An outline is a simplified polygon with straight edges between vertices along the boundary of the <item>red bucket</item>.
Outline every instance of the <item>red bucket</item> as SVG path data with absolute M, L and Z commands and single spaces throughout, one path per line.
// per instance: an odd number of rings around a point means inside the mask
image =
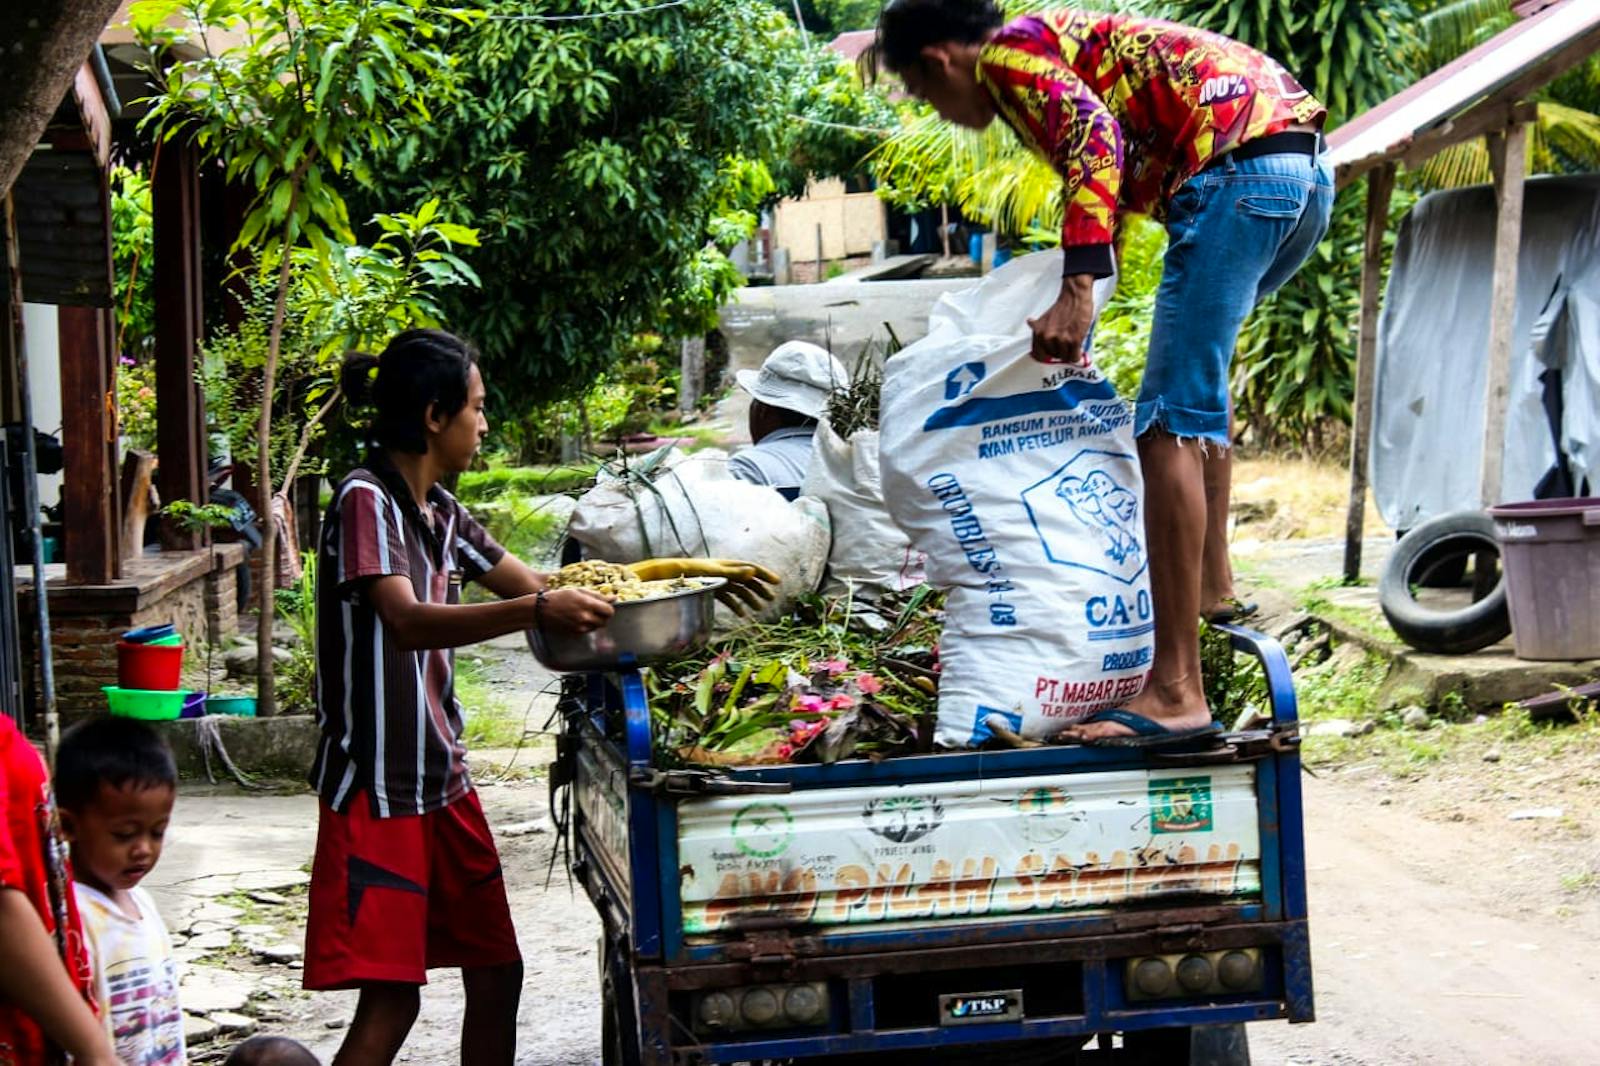
M 155 645 L 118 642 L 118 675 L 119 687 L 129 689 L 170 691 L 180 688 L 182 659 L 185 650 L 183 645 Z

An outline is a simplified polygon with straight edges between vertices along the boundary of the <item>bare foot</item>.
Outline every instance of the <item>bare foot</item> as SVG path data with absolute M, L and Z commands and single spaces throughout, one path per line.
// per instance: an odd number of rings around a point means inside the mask
M 1197 682 L 1193 685 L 1159 686 L 1167 691 L 1166 696 L 1153 684 L 1125 705 L 1123 709 L 1146 718 L 1173 732 L 1205 728 L 1214 720 Z M 1069 726 L 1057 736 L 1059 742 L 1082 743 L 1110 738 L 1136 735 L 1132 729 L 1117 722 L 1101 721 Z

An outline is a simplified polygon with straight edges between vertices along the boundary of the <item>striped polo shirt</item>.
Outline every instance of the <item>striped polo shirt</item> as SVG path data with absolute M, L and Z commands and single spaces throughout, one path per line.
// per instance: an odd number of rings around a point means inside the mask
M 341 481 L 324 521 L 317 577 L 317 711 L 321 737 L 310 780 L 328 806 L 343 814 L 358 793 L 365 792 L 376 817 L 415 815 L 443 808 L 469 792 L 461 709 L 454 694 L 452 649 L 404 650 L 395 644 L 364 591 L 372 578 L 393 575 L 409 578 L 419 603 L 458 603 L 461 583 L 479 578 L 501 560 L 505 552 L 455 498 L 438 486 L 430 490 L 428 517 L 415 505 L 398 474 L 376 458 Z

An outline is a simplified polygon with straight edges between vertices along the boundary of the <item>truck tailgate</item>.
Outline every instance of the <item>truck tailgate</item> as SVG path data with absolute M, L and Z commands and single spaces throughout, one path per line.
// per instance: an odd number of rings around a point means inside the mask
M 684 933 L 703 934 L 777 920 L 796 925 L 833 926 L 1002 917 L 1032 912 L 1080 911 L 1181 898 L 1240 903 L 1260 899 L 1261 877 L 1255 764 L 1161 770 L 1130 770 L 885 786 L 798 790 L 785 796 L 694 798 L 678 805 L 678 856 Z

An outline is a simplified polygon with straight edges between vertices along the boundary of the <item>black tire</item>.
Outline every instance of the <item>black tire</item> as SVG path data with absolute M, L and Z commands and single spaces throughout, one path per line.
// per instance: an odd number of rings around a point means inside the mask
M 1130 1066 L 1251 1066 L 1247 1035 L 1243 1023 L 1133 1032 L 1124 1034 L 1123 1060 Z
M 1503 575 L 1490 583 L 1488 561 L 1500 556 L 1492 519 L 1482 511 L 1462 511 L 1439 516 L 1412 529 L 1397 544 L 1380 579 L 1379 598 L 1384 615 L 1397 635 L 1410 646 L 1426 652 L 1445 654 L 1466 654 L 1489 646 L 1506 638 L 1512 632 Z M 1467 607 L 1443 610 L 1418 603 L 1411 591 L 1425 578 L 1449 570 L 1454 560 L 1473 556 L 1478 578 L 1473 587 L 1474 601 Z
M 639 1066 L 641 1057 L 638 1034 L 638 1026 L 631 981 L 625 965 L 621 964 L 614 946 L 607 942 L 602 963 L 602 1066 Z

